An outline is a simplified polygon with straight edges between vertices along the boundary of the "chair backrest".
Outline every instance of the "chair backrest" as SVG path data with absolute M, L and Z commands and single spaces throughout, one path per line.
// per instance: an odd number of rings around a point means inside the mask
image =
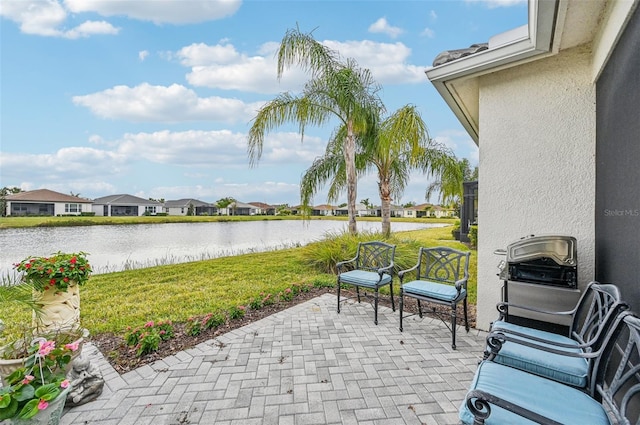
M 381 268 L 387 267 L 394 264 L 395 248 L 397 246 L 378 241 L 371 242 L 360 242 L 358 246 L 358 251 L 356 261 L 356 269 L 371 271 L 376 271 Z
M 599 349 L 613 321 L 619 312 L 628 308 L 627 304 L 621 301 L 621 296 L 617 286 L 610 284 L 602 284 L 595 282 L 591 282 L 587 287 L 581 297 L 577 305 L 570 331 L 570 337 L 580 343 L 589 345 L 593 351 Z
M 607 334 L 604 351 L 601 356 L 597 357 L 595 363 L 593 382 L 595 383 L 595 397 L 615 419 L 614 423 L 623 424 L 640 424 L 640 319 L 628 311 L 618 315 L 616 320 Z
M 417 280 L 422 279 L 451 284 L 464 279 L 466 288 L 466 279 L 468 279 L 468 275 L 470 252 L 459 251 L 448 247 L 436 247 L 432 248 L 420 247 L 417 273 Z

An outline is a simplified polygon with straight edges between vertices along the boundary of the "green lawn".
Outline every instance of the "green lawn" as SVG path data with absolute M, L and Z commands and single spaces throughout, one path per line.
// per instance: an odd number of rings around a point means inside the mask
M 242 255 L 188 263 L 162 266 L 92 276 L 87 284 L 81 288 L 81 315 L 82 325 L 95 335 L 105 332 L 123 334 L 128 326 L 137 327 L 148 321 L 169 320 L 176 322 L 185 322 L 189 317 L 218 312 L 226 312 L 232 307 L 249 305 L 251 301 L 269 294 L 277 295 L 293 285 L 310 285 L 323 286 L 334 285 L 335 276 L 318 268 L 313 262 L 312 256 L 324 249 L 321 245 L 332 243 L 324 241 L 297 248 Z M 412 264 L 416 262 L 417 246 L 433 246 L 444 245 L 467 250 L 464 245 L 452 239 L 450 227 L 395 233 L 393 243 L 397 244 L 397 264 Z M 21 303 L 7 301 L 9 288 L 0 287 L 0 317 L 6 324 L 5 340 L 13 337 L 22 324 L 30 323 L 30 310 Z M 476 252 L 472 251 L 470 267 L 469 299 L 472 304 L 476 302 Z M 332 253 L 332 257 L 351 258 L 355 252 L 349 247 L 342 247 L 344 252 Z

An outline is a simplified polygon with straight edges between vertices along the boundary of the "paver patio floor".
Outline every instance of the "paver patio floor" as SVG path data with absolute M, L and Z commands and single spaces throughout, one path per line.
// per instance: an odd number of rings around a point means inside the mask
M 61 420 L 60 425 L 77 424 L 221 424 L 300 424 L 458 424 L 457 412 L 482 354 L 485 333 L 473 329 L 467 334 L 462 327 L 458 327 L 457 350 L 452 350 L 449 330 L 438 319 L 413 317 L 405 319 L 404 332 L 398 331 L 399 317 L 390 308 L 380 307 L 378 325 L 373 325 L 373 310 L 371 304 L 348 301 L 337 315 L 335 294 L 325 294 L 174 355 L 122 375 L 117 374 L 94 345 L 89 344 L 84 348 L 95 365 L 99 366 L 105 379 L 104 391 L 96 401 L 67 410 Z

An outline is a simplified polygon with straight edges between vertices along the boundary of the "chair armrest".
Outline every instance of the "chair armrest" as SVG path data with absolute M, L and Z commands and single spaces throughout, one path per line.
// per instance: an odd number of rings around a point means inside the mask
M 552 311 L 544 310 L 536 308 L 530 306 L 514 304 L 506 302 L 501 302 L 496 305 L 496 307 L 499 313 L 499 320 L 504 320 L 508 311 L 510 307 L 516 308 L 548 315 L 565 316 L 572 316 L 575 312 L 575 308 L 569 311 Z
M 455 287 L 458 292 L 458 294 L 461 292 L 462 288 L 465 288 L 466 290 L 468 278 L 464 278 L 455 282 Z
M 504 343 L 508 341 L 517 344 L 531 348 L 547 352 L 565 356 L 589 359 L 598 357 L 601 350 L 595 351 L 587 351 L 579 352 L 563 350 L 562 348 L 572 349 L 571 350 L 588 348 L 588 346 L 563 344 L 517 333 L 504 330 L 490 332 L 487 338 L 487 342 L 490 352 L 487 359 L 492 360 L 498 355 Z M 521 335 L 521 338 L 516 337 Z
M 350 263 L 354 263 L 357 260 L 358 256 L 354 257 L 354 258 L 336 263 L 336 270 L 338 271 L 338 275 L 340 273 L 340 269 L 345 265 Z
M 412 267 L 411 268 L 399 271 L 398 274 L 401 284 L 406 273 L 413 271 L 417 269 L 419 265 L 419 263 L 418 263 Z
M 394 263 L 392 260 L 389 265 L 378 269 L 377 272 L 381 277 L 383 275 L 381 274 L 387 273 L 391 275 L 390 271 L 393 270 L 394 264 Z
M 545 425 L 561 425 L 560 423 L 536 413 L 484 391 L 475 389 L 470 391 L 467 395 L 465 403 L 470 412 L 474 415 L 474 425 L 481 425 L 491 414 L 491 405 L 497 406 L 537 423 Z

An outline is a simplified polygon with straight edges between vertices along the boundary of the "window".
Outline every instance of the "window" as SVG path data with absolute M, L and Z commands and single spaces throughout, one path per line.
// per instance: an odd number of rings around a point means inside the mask
M 145 206 L 145 213 L 152 214 L 156 214 L 156 206 Z
M 73 203 L 72 203 L 65 204 L 65 213 L 75 213 L 82 212 L 82 204 Z

